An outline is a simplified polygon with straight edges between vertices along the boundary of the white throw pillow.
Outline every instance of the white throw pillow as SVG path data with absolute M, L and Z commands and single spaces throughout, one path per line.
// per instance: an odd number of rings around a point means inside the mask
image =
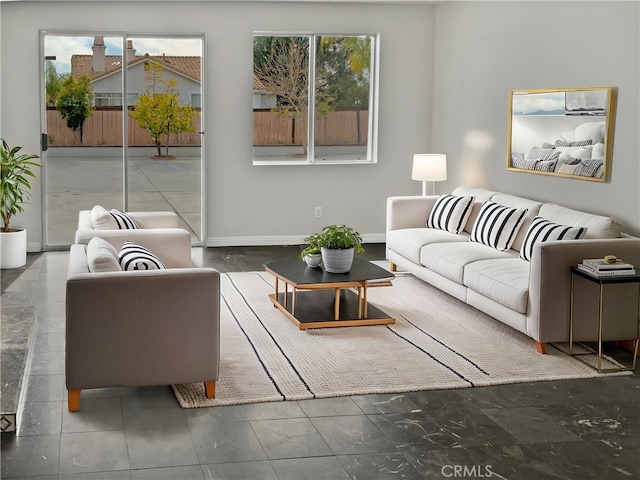
M 95 205 L 91 211 L 91 222 L 94 230 L 108 230 L 117 229 L 118 227 L 114 217 L 103 207 L 99 205 Z
M 522 224 L 526 215 L 527 209 L 522 209 L 507 207 L 488 200 L 483 205 L 474 224 L 469 241 L 482 243 L 498 250 L 504 251 L 509 249 L 513 243 Z
M 558 173 L 573 175 L 578 164 L 563 164 L 560 168 L 555 171 Z
M 575 132 L 574 130 L 571 130 L 560 133 L 560 137 L 561 139 L 567 142 L 573 142 L 575 139 Z
M 146 270 L 153 270 L 166 269 L 166 267 L 160 259 L 152 252 L 148 249 L 131 241 L 126 241 L 119 252 L 120 265 L 123 271 Z
M 600 143 L 604 142 L 604 122 L 587 122 L 589 123 L 584 123 L 575 128 L 575 141 L 591 140 L 592 144 Z
M 118 229 L 137 229 L 139 228 L 137 224 L 130 215 L 127 214 L 116 209 L 112 209 L 109 213 L 115 219 Z
M 520 258 L 531 262 L 534 245 L 539 243 L 556 240 L 572 240 L 581 239 L 586 235 L 587 227 L 575 227 L 553 223 L 537 215 L 532 221 L 526 234 L 520 253 Z
M 444 230 L 457 234 L 463 230 L 470 215 L 475 197 L 470 196 L 441 195 L 436 201 L 427 221 L 426 226 L 429 228 L 434 228 Z
M 88 243 L 86 249 L 88 268 L 91 273 L 121 271 L 118 253 L 116 249 L 107 241 L 99 237 L 93 237 Z
M 592 149 L 591 158 L 596 159 L 604 159 L 605 148 L 604 147 L 604 143 L 598 143 L 594 145 L 593 145 Z

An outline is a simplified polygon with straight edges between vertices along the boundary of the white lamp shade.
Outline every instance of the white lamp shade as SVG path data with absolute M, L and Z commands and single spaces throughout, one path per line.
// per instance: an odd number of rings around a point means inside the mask
M 443 181 L 447 179 L 446 162 L 446 154 L 414 154 L 413 160 L 412 177 L 413 180 L 422 181 L 424 182 L 429 181 L 433 182 L 438 181 Z

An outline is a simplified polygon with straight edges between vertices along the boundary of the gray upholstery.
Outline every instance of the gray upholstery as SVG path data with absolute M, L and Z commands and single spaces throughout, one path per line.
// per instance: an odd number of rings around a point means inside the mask
M 613 254 L 634 265 L 640 266 L 640 239 L 621 233 L 621 225 L 613 218 L 581 212 L 550 204 L 543 204 L 527 199 L 476 188 L 458 187 L 452 192 L 457 195 L 476 195 L 474 213 L 465 226 L 465 232 L 470 232 L 481 204 L 488 199 L 505 205 L 529 208 L 532 213 L 517 235 L 519 240 L 505 253 L 481 244 L 467 242 L 468 234 L 457 235 L 446 232 L 429 232 L 423 224 L 438 197 L 390 197 L 387 201 L 387 257 L 393 263 L 440 289 L 526 334 L 540 343 L 569 341 L 571 268 L 586 258 L 601 258 L 608 254 Z M 634 322 L 627 320 L 637 318 L 638 306 L 636 293 L 638 288 L 636 284 L 613 288 L 607 287 L 605 313 L 608 324 L 602 335 L 605 340 L 627 340 L 636 337 Z M 589 227 L 586 239 L 553 241 L 534 245 L 531 263 L 519 258 L 519 249 L 531 219 L 536 214 L 561 224 Z M 576 317 L 574 335 L 575 341 L 591 341 L 597 338 L 597 303 L 599 296 L 591 283 L 577 280 L 575 294 Z
M 68 390 L 77 390 L 108 387 L 145 386 L 217 381 L 219 373 L 220 343 L 219 313 L 220 309 L 220 273 L 212 268 L 190 268 L 189 263 L 167 270 L 90 273 L 87 266 L 86 245 L 76 244 L 71 246 L 66 292 L 66 386 Z

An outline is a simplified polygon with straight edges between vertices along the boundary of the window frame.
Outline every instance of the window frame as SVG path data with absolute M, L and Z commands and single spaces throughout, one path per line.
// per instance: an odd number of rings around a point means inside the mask
M 256 160 L 254 153 L 256 145 L 252 145 L 252 161 L 254 166 L 277 165 L 333 165 L 376 164 L 378 160 L 378 121 L 379 97 L 380 33 L 354 33 L 304 32 L 296 31 L 292 32 L 254 31 L 252 39 L 263 36 L 280 37 L 307 37 L 309 41 L 309 70 L 307 124 L 307 158 L 299 159 L 275 160 Z M 315 94 L 316 74 L 316 56 L 317 40 L 323 36 L 338 37 L 369 37 L 371 41 L 369 101 L 368 110 L 366 158 L 362 159 L 333 158 L 329 159 L 315 158 L 315 118 L 316 98 Z

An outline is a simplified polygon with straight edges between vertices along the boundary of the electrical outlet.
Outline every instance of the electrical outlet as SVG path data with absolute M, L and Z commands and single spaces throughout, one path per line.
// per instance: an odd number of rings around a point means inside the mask
M 322 207 L 315 207 L 315 218 L 321 218 L 322 216 Z

